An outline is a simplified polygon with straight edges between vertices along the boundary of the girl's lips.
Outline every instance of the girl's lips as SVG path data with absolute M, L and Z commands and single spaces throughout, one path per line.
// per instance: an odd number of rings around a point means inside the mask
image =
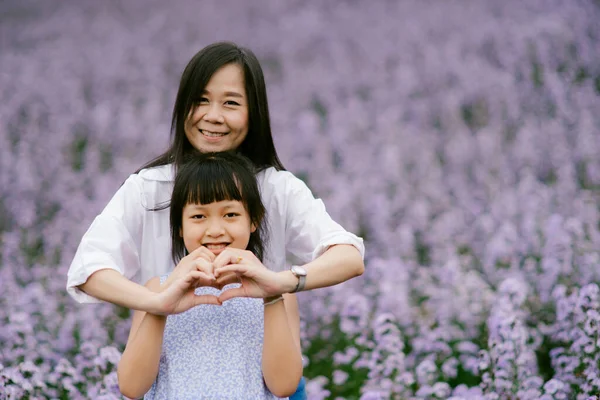
M 211 244 L 203 244 L 203 246 L 204 246 L 214 254 L 217 255 L 221 253 L 222 251 L 226 249 L 229 244 L 227 243 L 213 243 Z

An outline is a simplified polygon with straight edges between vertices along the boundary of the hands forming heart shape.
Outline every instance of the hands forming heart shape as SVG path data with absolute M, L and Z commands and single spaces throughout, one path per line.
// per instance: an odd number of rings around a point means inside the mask
M 161 291 L 159 294 L 160 308 L 166 314 L 175 314 L 183 312 L 199 304 L 207 304 L 220 305 L 225 301 L 237 297 L 245 297 L 262 298 L 281 294 L 283 290 L 278 274 L 267 269 L 254 254 L 247 250 L 233 249 L 228 248 L 216 256 L 205 247 L 201 246 L 183 258 L 178 264 L 161 287 Z M 226 289 L 219 295 L 198 295 L 194 294 L 196 287 L 213 287 L 220 290 L 225 286 L 232 283 L 241 283 L 239 287 Z

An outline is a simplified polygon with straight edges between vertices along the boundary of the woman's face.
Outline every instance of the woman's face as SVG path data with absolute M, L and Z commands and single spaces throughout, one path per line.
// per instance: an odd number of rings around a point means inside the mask
M 246 249 L 250 239 L 250 234 L 255 231 L 255 227 L 251 224 L 249 216 L 242 202 L 233 200 L 225 200 L 208 204 L 197 204 L 189 203 L 184 207 L 182 217 L 182 229 L 181 234 L 186 248 L 190 253 L 201 246 L 205 246 L 216 255 L 222 252 L 225 248 L 230 247 L 240 249 Z
M 186 136 L 193 147 L 202 152 L 219 152 L 237 149 L 244 140 L 248 132 L 248 112 L 247 97 L 245 91 L 243 69 L 237 64 L 227 64 L 216 71 L 209 81 L 199 102 L 191 111 L 185 124 L 185 130 Z

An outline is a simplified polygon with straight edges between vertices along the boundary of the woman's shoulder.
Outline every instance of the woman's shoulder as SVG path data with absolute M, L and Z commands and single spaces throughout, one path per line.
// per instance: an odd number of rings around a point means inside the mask
M 141 170 L 137 173 L 131 174 L 121 187 L 120 190 L 123 194 L 130 202 L 139 203 L 146 209 L 151 209 L 159 207 L 169 201 L 171 195 L 174 172 L 172 165 L 165 165 Z
M 173 164 L 169 164 L 140 170 L 138 174 L 136 174 L 140 179 L 148 181 L 171 182 L 174 180 L 174 168 Z
M 284 185 L 288 186 L 301 185 L 305 186 L 304 182 L 299 178 L 292 173 L 286 170 L 278 170 L 274 167 L 270 167 L 259 172 L 258 176 L 262 182 L 262 184 L 266 186 L 277 187 L 283 187 Z

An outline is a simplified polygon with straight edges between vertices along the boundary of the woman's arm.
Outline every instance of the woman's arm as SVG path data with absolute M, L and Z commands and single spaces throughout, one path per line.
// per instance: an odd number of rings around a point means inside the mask
M 173 304 L 165 294 L 161 294 L 159 290 L 153 291 L 148 288 L 133 282 L 126 278 L 120 273 L 112 269 L 101 269 L 93 274 L 78 288 L 87 294 L 99 299 L 131 309 L 162 315 L 175 314 L 186 310 L 171 308 Z M 215 256 L 205 247 L 201 246 L 180 260 L 163 286 L 163 290 L 174 280 L 185 276 L 191 271 L 198 270 L 200 279 L 199 286 L 210 286 L 214 277 L 211 263 Z M 215 303 L 213 298 L 209 303 Z
M 306 184 L 288 172 L 282 172 L 273 173 L 273 178 L 269 179 L 274 195 L 278 200 L 280 216 L 285 220 L 285 239 L 286 251 L 305 263 L 304 267 L 307 272 L 305 290 L 313 289 L 336 285 L 363 274 L 364 270 L 364 244 L 361 238 L 346 230 L 331 218 L 322 200 L 315 198 Z M 281 271 L 280 276 L 284 288 L 283 293 L 291 291 L 296 287 L 298 280 L 290 271 Z
M 150 297 L 148 291 L 140 285 L 123 283 L 140 273 L 141 265 L 140 252 L 144 226 L 144 215 L 147 211 L 142 200 L 142 179 L 137 175 L 132 175 L 124 182 L 104 209 L 94 220 L 83 236 L 71 263 L 67 276 L 67 291 L 76 300 L 82 303 L 99 302 L 99 300 L 107 300 L 123 306 L 146 311 L 145 303 Z
M 303 371 L 299 338 L 299 323 L 297 302 L 294 295 L 285 295 L 284 299 L 273 304 L 264 306 L 264 337 L 262 363 L 262 371 L 265 382 L 270 391 L 277 397 L 288 397 L 295 392 L 302 376 Z
M 135 310 L 132 321 L 132 325 L 126 347 L 117 369 L 119 388 L 122 394 L 130 398 L 137 398 L 143 396 L 151 387 L 157 376 L 163 340 L 164 329 L 166 322 L 166 316 L 159 316 Z M 144 286 L 148 291 L 158 292 L 160 288 L 159 278 L 153 278 Z
M 223 291 L 218 298 L 222 303 L 234 297 L 247 297 L 264 298 L 291 292 L 295 289 L 298 283 L 298 278 L 289 271 L 285 271 L 277 273 L 267 269 L 250 251 L 228 248 L 218 255 L 214 261 L 215 275 L 219 280 L 225 274 L 235 273 L 240 279 L 242 286 Z M 364 267 L 361 255 L 355 247 L 350 245 L 337 245 L 331 247 L 322 255 L 305 266 L 307 271 L 305 290 L 331 286 L 344 281 L 353 276 L 362 274 Z
M 308 290 L 332 286 L 363 274 L 364 272 L 364 263 L 360 252 L 352 245 L 341 244 L 332 246 L 319 257 L 303 266 L 307 272 L 306 281 L 304 290 Z M 288 293 L 294 290 L 298 283 L 298 278 L 289 271 L 283 271 L 278 273 L 279 286 L 282 293 Z
M 93 273 L 84 284 L 77 286 L 80 290 L 97 299 L 105 301 L 131 309 L 156 314 L 164 314 L 160 308 L 160 303 L 157 294 L 147 288 L 132 281 L 126 278 L 120 273 L 112 269 L 103 269 Z

